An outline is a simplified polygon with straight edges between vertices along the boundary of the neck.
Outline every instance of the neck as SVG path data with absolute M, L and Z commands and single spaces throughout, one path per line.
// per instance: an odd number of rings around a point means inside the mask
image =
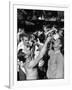
M 58 48 L 54 48 L 54 50 L 55 52 L 61 50 Z

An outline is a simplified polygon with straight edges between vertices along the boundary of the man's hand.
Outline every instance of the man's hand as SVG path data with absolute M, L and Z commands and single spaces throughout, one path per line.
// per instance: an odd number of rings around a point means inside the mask
M 48 37 L 47 40 L 48 43 L 52 38 L 53 37 Z

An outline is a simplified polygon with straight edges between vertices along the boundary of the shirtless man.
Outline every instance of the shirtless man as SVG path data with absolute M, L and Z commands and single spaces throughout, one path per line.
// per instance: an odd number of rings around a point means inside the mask
M 25 61 L 24 66 L 26 73 L 26 79 L 29 80 L 34 80 L 38 79 L 38 75 L 37 68 L 35 67 L 43 57 L 44 56 L 47 49 L 47 45 L 51 38 L 52 37 L 48 37 L 47 40 L 46 40 L 44 45 L 36 59 L 31 58 L 30 55 L 27 55 L 26 58 L 26 63 Z
M 48 62 L 48 66 L 47 75 L 48 79 L 63 79 L 64 77 L 64 60 L 63 56 L 60 51 L 61 45 L 62 47 L 61 42 L 59 38 L 55 40 L 54 43 L 53 48 L 54 46 L 54 50 L 51 49 L 48 54 L 50 57 L 49 61 Z

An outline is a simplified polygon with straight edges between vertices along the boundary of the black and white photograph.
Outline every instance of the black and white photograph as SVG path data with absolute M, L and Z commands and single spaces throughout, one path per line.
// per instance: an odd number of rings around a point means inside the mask
M 34 80 L 45 80 L 64 79 L 64 11 L 52 10 L 31 9 L 17 8 L 17 81 Z

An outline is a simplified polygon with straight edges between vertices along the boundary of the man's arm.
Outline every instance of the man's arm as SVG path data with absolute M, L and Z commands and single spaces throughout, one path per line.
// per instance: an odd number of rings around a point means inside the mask
M 51 38 L 52 37 L 48 37 L 43 47 L 39 53 L 39 54 L 36 59 L 31 61 L 28 66 L 30 68 L 31 66 L 31 68 L 37 65 L 40 60 L 42 59 L 45 54 L 47 49 L 47 45 Z

